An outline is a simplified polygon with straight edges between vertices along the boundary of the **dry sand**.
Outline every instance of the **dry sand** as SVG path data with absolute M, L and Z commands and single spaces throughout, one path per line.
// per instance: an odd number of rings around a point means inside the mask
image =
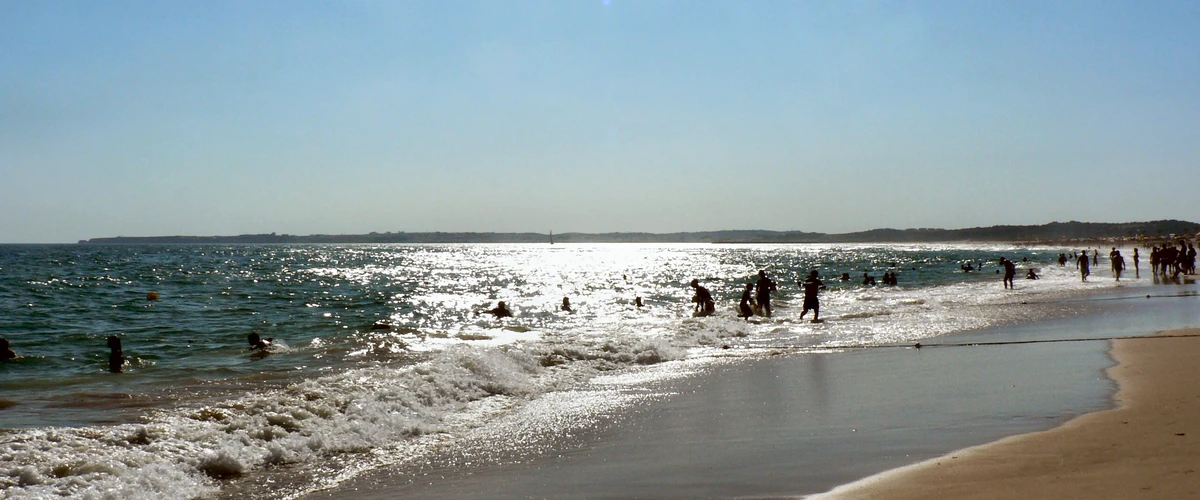
M 1183 335 L 1200 335 L 1200 329 L 1167 331 L 1151 337 L 1113 341 L 1112 353 L 1118 364 L 1107 371 L 1120 387 L 1114 398 L 1118 408 L 1080 416 L 1053 430 L 1016 436 L 874 476 L 836 489 L 821 498 L 909 499 L 914 498 L 1129 499 L 1133 498 L 1162 499 L 1200 498 L 1200 337 L 1179 337 Z

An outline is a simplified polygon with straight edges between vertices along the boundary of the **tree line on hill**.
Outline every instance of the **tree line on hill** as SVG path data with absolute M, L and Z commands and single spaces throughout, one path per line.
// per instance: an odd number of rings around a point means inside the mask
M 565 233 L 553 235 L 553 241 L 560 243 L 914 243 L 941 242 L 1035 242 L 1145 238 L 1156 239 L 1186 236 L 1190 238 L 1200 232 L 1200 224 L 1175 220 L 1121 223 L 1053 222 L 1041 225 L 1008 225 L 959 229 L 875 229 L 867 231 L 835 234 L 795 231 L 739 230 L 663 233 L 625 232 L 600 233 Z M 263 234 L 250 234 L 231 236 L 169 236 L 96 238 L 78 241 L 81 244 L 250 244 L 387 243 L 550 243 L 551 235 L 539 233 L 451 232 L 373 232 L 366 234 L 315 235 Z

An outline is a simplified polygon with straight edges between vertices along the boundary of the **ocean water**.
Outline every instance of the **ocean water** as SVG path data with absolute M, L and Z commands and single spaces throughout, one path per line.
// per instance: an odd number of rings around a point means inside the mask
M 657 397 L 653 382 L 686 375 L 711 362 L 747 362 L 769 355 L 905 344 L 946 334 L 1079 313 L 1071 298 L 1150 284 L 1149 271 L 1114 282 L 1104 257 L 1088 282 L 1081 282 L 1074 266 L 1054 263 L 1061 248 L 1028 248 L 999 245 L 719 245 L 597 244 L 593 245 L 374 245 L 0 246 L 0 337 L 8 338 L 21 358 L 0 365 L 0 497 L 187 498 L 215 496 L 288 497 L 323 488 L 374 467 L 454 456 L 466 463 L 539 445 L 602 414 L 619 416 L 622 406 Z M 737 319 L 735 309 L 743 287 L 762 268 L 778 283 L 772 318 Z M 798 320 L 802 293 L 796 282 L 811 269 L 819 270 L 829 289 L 821 293 L 822 324 Z M 717 315 L 693 319 L 689 280 L 699 278 L 717 299 Z M 109 373 L 105 338 L 120 336 L 128 362 L 122 374 Z M 997 273 L 1000 255 L 1018 263 L 1017 290 L 1004 290 Z M 277 340 L 270 356 L 250 354 L 245 336 L 252 331 Z M 887 269 L 898 273 L 899 286 L 863 286 L 864 271 L 879 280 Z M 475 313 L 505 300 L 517 315 L 502 320 Z M 1044 277 L 1036 281 L 1020 279 L 1031 266 Z M 983 264 L 982 272 L 962 273 L 964 263 Z M 574 312 L 558 310 L 564 296 L 570 299 Z

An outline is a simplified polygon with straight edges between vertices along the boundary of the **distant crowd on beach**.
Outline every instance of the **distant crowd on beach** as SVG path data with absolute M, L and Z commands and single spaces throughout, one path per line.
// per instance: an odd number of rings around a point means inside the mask
M 1177 249 L 1173 244 L 1156 245 L 1152 246 L 1150 257 L 1150 266 L 1155 279 L 1177 279 L 1180 274 L 1195 274 L 1196 251 L 1193 244 L 1184 240 L 1179 240 Z M 1069 257 L 1064 253 L 1059 255 L 1058 264 L 1063 267 L 1070 260 L 1074 260 L 1082 281 L 1087 281 L 1092 267 L 1099 265 L 1099 249 L 1093 249 L 1090 259 L 1086 249 Z M 1127 260 L 1114 246 L 1109 253 L 1110 264 L 1115 280 L 1120 281 L 1121 274 L 1127 270 Z M 1134 248 L 1131 258 L 1135 272 L 1135 277 L 1140 277 L 1140 257 L 1138 248 Z

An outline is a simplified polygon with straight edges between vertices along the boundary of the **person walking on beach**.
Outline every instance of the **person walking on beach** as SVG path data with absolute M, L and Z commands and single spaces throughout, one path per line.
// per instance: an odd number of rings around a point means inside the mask
M 1081 276 L 1081 281 L 1086 282 L 1086 278 L 1090 275 L 1089 260 L 1086 251 L 1084 251 L 1077 261 L 1077 264 L 1080 270 Z
M 819 317 L 819 307 L 818 290 L 827 288 L 825 284 L 819 279 L 817 270 L 811 270 L 809 276 L 801 285 L 804 291 L 803 308 L 800 318 L 803 319 L 806 313 L 811 310 L 815 313 L 812 322 L 816 323 L 820 322 Z
M 757 303 L 761 308 L 763 316 L 771 317 L 771 306 L 770 302 L 771 298 L 770 293 L 776 290 L 776 283 L 767 277 L 765 269 L 758 272 L 758 278 L 755 284 L 756 290 L 755 298 Z
M 1014 263 L 1006 258 L 1001 257 L 1000 262 L 1004 269 L 1003 281 L 1005 289 L 1015 289 L 1014 279 L 1016 272 Z
M 1111 265 L 1116 281 L 1120 282 L 1120 276 L 1125 267 L 1125 261 L 1120 252 L 1114 249 L 1111 258 Z
M 695 289 L 695 293 L 691 301 L 695 303 L 693 317 L 699 317 L 711 315 L 715 312 L 715 302 L 708 289 L 700 285 L 698 279 L 694 279 L 690 282 L 690 286 Z

